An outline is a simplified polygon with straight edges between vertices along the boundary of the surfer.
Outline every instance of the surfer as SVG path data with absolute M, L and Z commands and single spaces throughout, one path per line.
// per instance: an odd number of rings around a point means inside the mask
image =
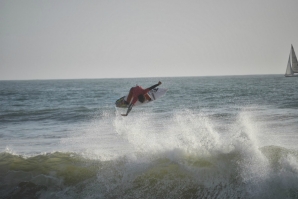
M 140 86 L 137 85 L 137 86 L 131 88 L 128 95 L 127 99 L 128 100 L 124 102 L 128 105 L 128 109 L 126 114 L 120 114 L 123 116 L 127 116 L 128 114 L 131 110 L 134 104 L 138 101 L 140 101 L 142 103 L 146 100 L 152 101 L 149 95 L 148 94 L 149 91 L 153 89 L 162 84 L 160 81 L 158 83 L 148 88 L 144 89 Z

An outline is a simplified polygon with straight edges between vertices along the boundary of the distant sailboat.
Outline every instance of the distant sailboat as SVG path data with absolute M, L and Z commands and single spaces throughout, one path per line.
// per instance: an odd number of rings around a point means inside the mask
M 291 44 L 291 49 L 290 53 L 287 67 L 285 75 L 285 77 L 298 77 L 298 74 L 294 74 L 297 73 L 298 73 L 298 66 L 297 57 L 296 57 L 294 49 L 292 45 Z

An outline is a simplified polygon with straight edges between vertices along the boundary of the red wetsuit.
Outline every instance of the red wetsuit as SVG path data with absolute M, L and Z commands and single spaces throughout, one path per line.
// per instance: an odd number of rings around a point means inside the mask
M 160 80 L 159 83 L 152 86 L 148 88 L 144 89 L 140 86 L 133 87 L 131 88 L 126 100 L 126 103 L 129 104 L 128 109 L 126 114 L 120 114 L 123 116 L 127 116 L 128 114 L 131 110 L 134 104 L 139 100 L 139 96 L 142 95 L 146 95 L 149 91 L 155 88 L 159 85 L 161 84 Z M 143 97 L 147 98 L 145 96 Z
M 135 86 L 137 87 L 132 87 L 130 90 L 129 94 L 127 98 L 127 102 L 129 103 L 131 99 L 132 98 L 133 98 L 132 102 L 129 104 L 133 104 L 133 105 L 138 101 L 138 97 L 139 95 L 143 95 L 147 93 L 151 90 L 150 88 L 144 89 L 140 86 Z

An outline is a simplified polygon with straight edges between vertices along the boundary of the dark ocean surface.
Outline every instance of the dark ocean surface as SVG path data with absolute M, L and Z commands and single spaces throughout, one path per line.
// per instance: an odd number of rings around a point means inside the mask
M 0 81 L 0 198 L 153 198 L 294 198 L 298 198 L 298 78 L 286 78 L 282 75 L 259 75 L 254 76 L 188 77 L 68 80 Z M 160 87 L 169 89 L 165 96 L 153 102 L 134 108 L 127 117 L 122 117 L 120 113 L 125 113 L 126 109 L 116 109 L 114 103 L 117 99 L 127 94 L 130 88 L 138 84 L 145 88 L 157 83 L 160 79 L 163 83 Z

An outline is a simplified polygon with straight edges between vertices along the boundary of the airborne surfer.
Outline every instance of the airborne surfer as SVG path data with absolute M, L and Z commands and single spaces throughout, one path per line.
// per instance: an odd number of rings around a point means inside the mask
M 140 86 L 137 85 L 137 86 L 131 88 L 128 95 L 127 99 L 124 103 L 128 105 L 128 109 L 126 114 L 120 114 L 123 116 L 127 116 L 131 110 L 134 104 L 138 101 L 140 101 L 142 103 L 146 100 L 152 101 L 148 94 L 149 91 L 153 89 L 162 84 L 160 81 L 158 83 L 148 88 L 144 89 Z

